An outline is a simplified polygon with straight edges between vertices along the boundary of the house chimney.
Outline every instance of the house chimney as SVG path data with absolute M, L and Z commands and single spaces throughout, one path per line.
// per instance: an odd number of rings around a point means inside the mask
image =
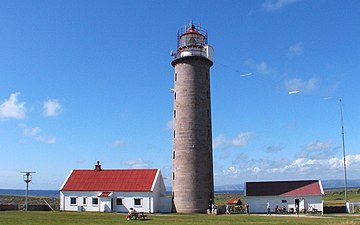
M 100 161 L 97 161 L 97 164 L 95 166 L 95 171 L 101 172 L 99 171 L 101 171 L 101 168 Z

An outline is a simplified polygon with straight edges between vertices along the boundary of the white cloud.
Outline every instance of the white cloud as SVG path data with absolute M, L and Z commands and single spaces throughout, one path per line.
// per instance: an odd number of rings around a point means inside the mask
M 276 70 L 276 69 L 269 67 L 266 62 L 262 61 L 263 62 L 256 62 L 252 59 L 249 59 L 245 61 L 245 65 L 246 65 L 252 69 L 257 71 L 258 73 L 266 75 L 274 73 Z
M 287 5 L 297 2 L 299 0 L 266 0 L 262 5 L 262 9 L 269 12 L 275 11 L 279 10 Z
M 285 159 L 263 160 L 247 160 L 237 161 L 236 164 L 230 165 L 226 168 L 219 171 L 215 170 L 215 180 L 225 183 L 230 181 L 233 183 L 240 183 L 244 181 L 255 180 L 277 180 L 300 179 L 340 179 L 343 175 L 343 157 L 332 157 L 325 159 L 318 159 L 298 158 L 291 161 Z M 349 176 L 357 176 L 360 172 L 360 154 L 355 155 L 350 155 L 346 156 L 347 167 Z
M 303 48 L 304 48 L 302 43 L 297 43 L 289 47 L 288 52 L 288 56 L 292 57 L 295 56 L 299 56 L 303 54 Z
M 291 78 L 293 79 L 289 79 L 285 80 L 285 86 L 288 91 L 295 91 L 307 92 L 315 90 L 317 86 L 318 80 L 317 78 L 312 78 L 308 80 L 303 80 L 299 78 Z
M 109 143 L 109 147 L 114 148 L 120 148 L 122 147 L 127 143 L 123 140 L 117 140 L 113 141 L 110 145 Z
M 226 139 L 224 135 L 222 134 L 221 134 L 215 138 L 213 142 L 213 147 L 214 149 L 222 147 L 226 144 Z
M 47 144 L 55 144 L 56 142 L 56 137 L 51 137 L 45 136 L 41 134 L 42 132 L 41 128 L 37 127 L 31 127 L 26 125 L 26 124 L 21 123 L 17 125 L 24 130 L 23 131 L 24 136 L 32 138 L 39 142 L 41 142 Z
M 150 162 L 140 158 L 138 159 L 134 159 L 122 161 L 122 163 L 126 165 L 127 167 L 135 169 L 145 168 L 149 168 L 151 163 Z
M 0 106 L 0 118 L 10 118 L 21 119 L 25 118 L 26 114 L 25 102 L 18 102 L 18 96 L 21 94 L 18 92 L 14 93 L 12 93 L 9 97 L 9 99 L 3 101 L 3 102 Z
M 47 117 L 50 117 L 58 115 L 61 112 L 62 108 L 58 100 L 56 99 L 48 99 L 50 100 L 46 100 L 43 104 L 43 115 Z
M 228 139 L 222 134 L 215 138 L 213 142 L 213 148 L 223 148 L 232 146 L 242 148 L 240 147 L 244 147 L 248 145 L 250 139 L 255 136 L 255 133 L 251 132 L 241 132 L 243 133 L 239 133 L 236 137 L 232 139 Z
M 316 141 L 311 141 L 304 149 L 308 151 L 313 151 L 322 150 L 331 149 L 333 145 L 331 141 L 324 141 L 314 140 Z
M 298 158 L 302 158 L 321 159 L 326 159 L 331 157 L 334 156 L 337 151 L 340 147 L 335 145 L 330 141 L 323 141 L 315 140 L 310 142 L 304 147 L 302 149 L 297 156 Z

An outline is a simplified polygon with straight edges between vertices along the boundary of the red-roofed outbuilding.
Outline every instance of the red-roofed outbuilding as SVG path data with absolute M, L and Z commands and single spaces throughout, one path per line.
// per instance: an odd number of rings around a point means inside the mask
M 165 195 L 166 190 L 162 176 L 159 169 L 112 169 L 106 170 L 102 169 L 99 161 L 93 170 L 72 170 L 60 189 L 60 210 L 69 211 L 89 211 L 112 212 L 128 212 L 131 207 L 140 212 L 171 212 L 171 198 L 166 198 Z
M 244 189 L 244 201 L 249 204 L 249 211 L 255 213 L 263 213 L 267 212 L 267 208 L 268 202 L 272 212 L 276 212 L 276 208 L 281 209 L 285 208 L 287 212 L 295 212 L 297 208 L 299 212 L 318 211 L 323 211 L 323 202 L 322 198 L 324 193 L 321 181 L 317 180 L 298 180 L 294 181 L 275 181 L 253 182 L 245 182 Z

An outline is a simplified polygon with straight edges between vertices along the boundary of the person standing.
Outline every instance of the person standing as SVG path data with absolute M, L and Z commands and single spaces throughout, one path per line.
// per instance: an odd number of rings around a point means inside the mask
M 229 214 L 230 216 L 230 208 L 229 204 L 226 204 L 226 214 Z
M 268 201 L 267 206 L 267 215 L 270 215 L 271 217 L 271 211 L 270 204 Z
M 249 208 L 249 204 L 247 203 L 245 203 L 245 210 L 246 214 L 250 215 Z

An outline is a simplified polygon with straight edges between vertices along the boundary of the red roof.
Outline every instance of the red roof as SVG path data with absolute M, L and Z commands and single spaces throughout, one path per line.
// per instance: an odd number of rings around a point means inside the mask
M 97 191 L 110 192 L 114 191 L 133 192 L 150 192 L 156 176 L 158 169 L 131 169 L 129 170 L 102 170 L 98 171 L 94 170 L 73 170 L 60 191 Z
M 288 196 L 311 195 L 322 195 L 323 193 L 321 183 L 317 180 L 303 180 L 299 181 L 280 181 L 258 182 L 245 182 L 245 192 L 246 196 Z
M 100 196 L 98 197 L 109 197 L 110 196 L 112 192 L 102 192 Z

